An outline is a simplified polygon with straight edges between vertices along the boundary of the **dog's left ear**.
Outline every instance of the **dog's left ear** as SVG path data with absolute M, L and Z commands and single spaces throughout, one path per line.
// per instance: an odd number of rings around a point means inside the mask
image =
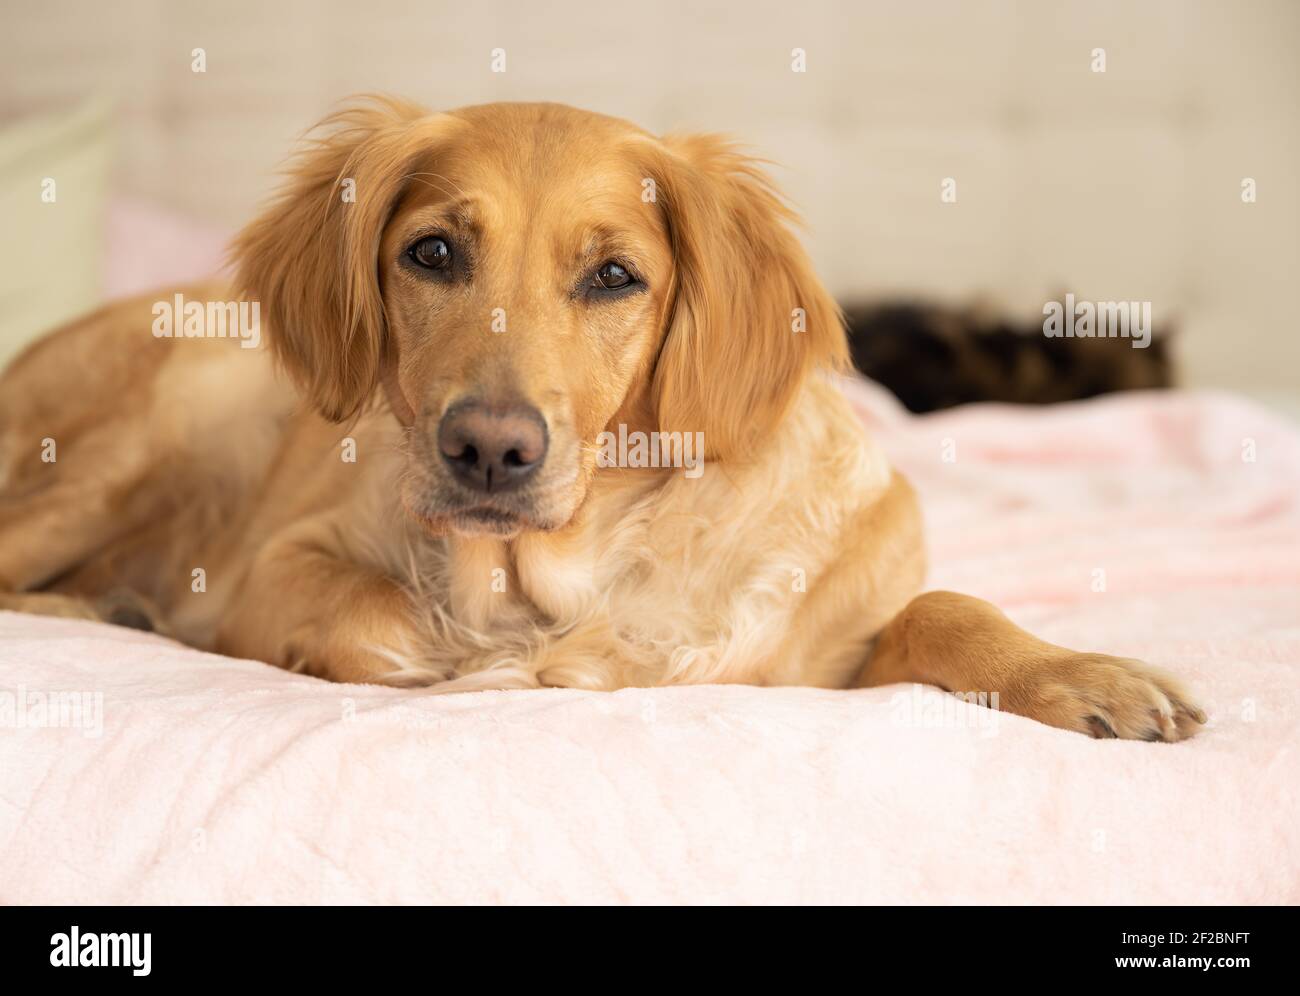
M 715 135 L 668 138 L 649 147 L 647 167 L 654 182 L 655 201 L 665 215 L 674 255 L 675 286 L 665 339 L 656 365 L 653 385 L 660 431 L 703 431 L 706 452 L 716 459 L 745 459 L 786 414 L 809 375 L 819 368 L 845 368 L 849 360 L 840 309 L 817 277 L 806 254 L 790 227 L 797 219 L 755 162 Z

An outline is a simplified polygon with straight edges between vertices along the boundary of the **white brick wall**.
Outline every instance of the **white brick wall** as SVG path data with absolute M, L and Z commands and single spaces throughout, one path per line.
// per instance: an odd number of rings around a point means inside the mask
M 621 4 L 373 0 L 369 2 L 125 2 L 7 4 L 0 33 L 0 116 L 68 105 L 92 90 L 117 96 L 122 130 L 119 187 L 232 227 L 256 210 L 294 136 L 352 91 L 388 89 L 442 107 L 500 99 L 555 99 L 626 117 L 654 130 L 697 127 L 731 132 L 780 165 L 777 175 L 809 220 L 808 242 L 831 288 L 844 295 L 916 292 L 963 301 L 978 292 L 1030 313 L 1057 289 L 1084 297 L 1152 299 L 1156 314 L 1183 318 L 1182 354 L 1190 381 L 1260 389 L 1300 388 L 1300 342 L 1291 313 L 1300 270 L 1300 3 L 1289 0 L 1111 2 L 767 1 L 721 5 L 688 0 Z M 940 204 L 938 183 L 947 175 L 958 180 L 958 204 Z M 1238 186 L 1245 175 L 1259 181 L 1259 203 L 1242 205 Z M 207 50 L 208 73 L 190 73 L 190 49 Z M 489 72 L 489 51 L 507 49 L 508 72 Z M 790 72 L 790 49 L 807 50 L 808 73 Z M 1088 70 L 1093 47 L 1106 48 L 1107 73 Z

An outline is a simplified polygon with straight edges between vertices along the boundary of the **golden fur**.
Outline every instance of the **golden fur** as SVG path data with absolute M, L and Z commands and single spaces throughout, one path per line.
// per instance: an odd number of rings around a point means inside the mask
M 286 191 L 235 240 L 236 293 L 261 303 L 269 349 L 246 349 L 232 340 L 151 337 L 151 298 L 115 304 L 33 345 L 0 380 L 0 593 L 0 607 L 122 619 L 143 616 L 190 644 L 339 680 L 433 685 L 440 690 L 556 685 L 596 689 L 702 681 L 846 686 L 916 679 L 957 691 L 999 692 L 1004 707 L 1064 728 L 1100 735 L 1179 739 L 1205 717 L 1173 679 L 1136 662 L 1054 648 L 1021 631 L 990 605 L 949 592 L 917 596 L 925 572 L 918 504 L 825 376 L 846 362 L 840 315 L 788 226 L 792 216 L 754 163 L 715 136 L 656 138 L 622 121 L 550 104 L 494 104 L 442 114 L 381 98 L 336 113 L 290 168 Z M 470 397 L 501 410 L 526 402 L 544 419 L 550 450 L 528 486 L 507 494 L 467 497 L 438 455 L 438 428 L 448 409 Z M 705 471 L 599 465 L 597 437 L 620 426 L 627 432 L 704 433 Z M 452 248 L 448 268 L 434 275 L 410 261 L 410 246 L 432 233 Z M 609 259 L 635 270 L 635 290 L 609 294 L 590 278 Z M 184 289 L 188 298 L 222 300 L 233 292 L 214 286 Z M 57 461 L 42 461 L 42 440 L 57 441 Z

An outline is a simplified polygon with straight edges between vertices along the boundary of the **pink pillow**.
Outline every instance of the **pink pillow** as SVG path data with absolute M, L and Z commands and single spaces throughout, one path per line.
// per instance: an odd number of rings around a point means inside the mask
M 104 270 L 104 292 L 109 300 L 178 284 L 207 279 L 222 272 L 225 248 L 230 234 L 211 225 L 190 220 L 179 214 L 135 198 L 115 195 L 109 203 L 107 233 L 107 254 Z

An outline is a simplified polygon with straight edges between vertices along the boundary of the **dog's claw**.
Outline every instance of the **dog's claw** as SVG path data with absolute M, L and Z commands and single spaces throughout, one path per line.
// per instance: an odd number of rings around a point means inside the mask
M 1111 725 L 1104 717 L 1094 714 L 1087 717 L 1086 721 L 1091 729 L 1092 736 L 1097 739 L 1110 739 L 1117 738 L 1117 734 Z

